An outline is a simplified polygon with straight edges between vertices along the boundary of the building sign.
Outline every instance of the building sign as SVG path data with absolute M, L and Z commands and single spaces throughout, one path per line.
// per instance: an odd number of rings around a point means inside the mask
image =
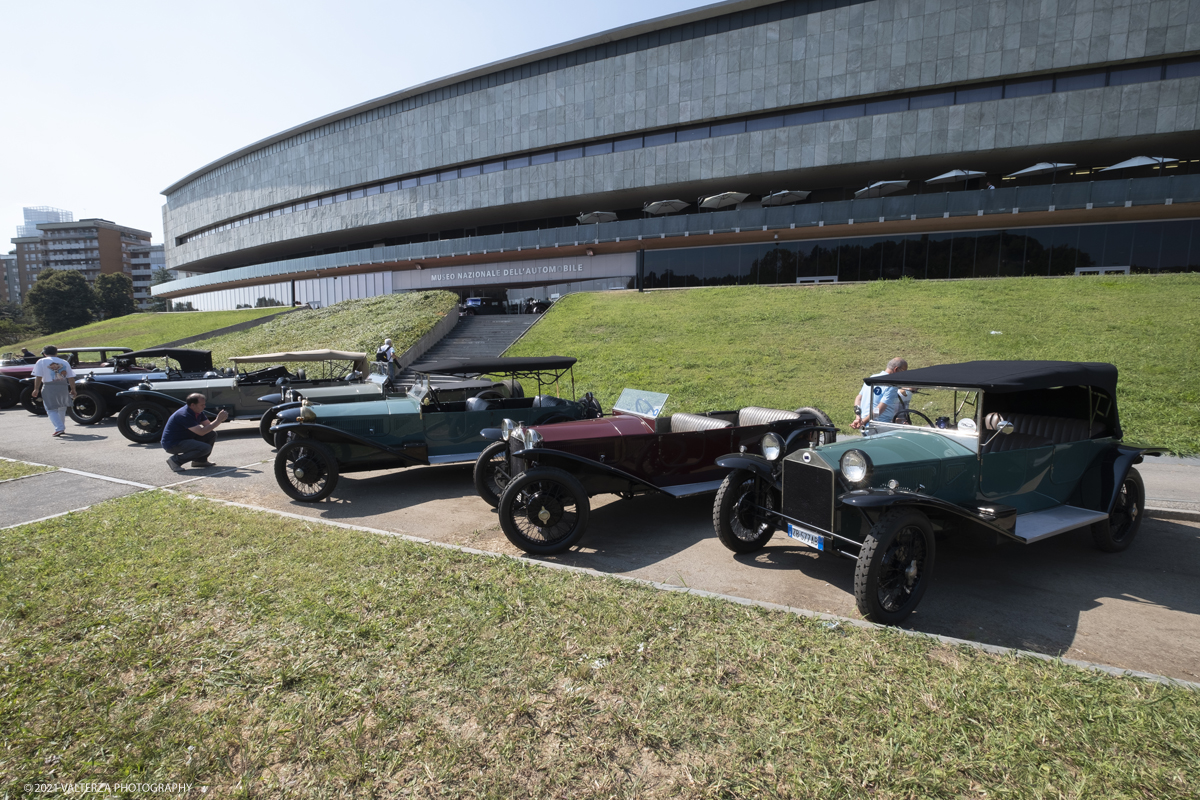
M 636 252 L 606 255 L 477 264 L 442 268 L 425 264 L 423 269 L 402 270 L 393 273 L 393 286 L 395 291 L 460 287 L 493 286 L 531 286 L 574 282 L 599 278 L 632 277 L 636 274 Z

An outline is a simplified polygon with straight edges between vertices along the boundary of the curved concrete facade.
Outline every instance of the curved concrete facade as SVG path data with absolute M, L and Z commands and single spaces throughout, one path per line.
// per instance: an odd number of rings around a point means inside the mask
M 206 273 L 443 231 L 475 228 L 571 215 L 587 210 L 637 208 L 648 201 L 733 189 L 761 194 L 773 189 L 857 188 L 875 179 L 905 177 L 917 182 L 958 166 L 1001 174 L 1044 160 L 1104 165 L 1136 154 L 1200 158 L 1200 78 L 1184 62 L 1200 54 L 1200 4 L 1186 0 L 1117 3 L 1094 0 L 791 2 L 733 1 L 609 32 L 485 67 L 363 104 L 281 133 L 202 168 L 165 190 L 164 222 L 168 267 Z M 825 120 L 702 138 L 482 173 L 489 162 L 696 126 L 710 126 L 825 108 Z M 997 82 L 1049 81 L 1056 76 L 1067 89 L 970 102 L 972 89 L 992 98 Z M 320 205 L 319 197 L 407 178 L 419 185 Z M 959 91 L 954 104 L 920 108 L 928 96 Z M 462 168 L 466 174 L 420 185 L 419 177 Z M 1093 88 L 1086 87 L 1091 68 L 1114 69 Z M 307 200 L 316 207 L 279 213 L 280 206 Z M 906 98 L 909 108 L 889 110 L 888 101 Z

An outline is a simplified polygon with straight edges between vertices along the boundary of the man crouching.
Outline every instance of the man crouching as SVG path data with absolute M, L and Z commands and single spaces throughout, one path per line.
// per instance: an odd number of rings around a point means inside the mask
M 212 450 L 217 436 L 215 429 L 229 417 L 223 408 L 212 421 L 205 417 L 206 396 L 195 392 L 186 398 L 186 405 L 178 409 L 168 418 L 162 433 L 162 446 L 171 456 L 166 459 L 168 467 L 176 472 L 182 472 L 184 462 L 191 461 L 192 467 L 209 467 L 215 465 L 207 459 Z

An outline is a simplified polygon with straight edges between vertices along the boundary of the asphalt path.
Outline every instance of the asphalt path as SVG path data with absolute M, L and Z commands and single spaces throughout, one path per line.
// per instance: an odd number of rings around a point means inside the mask
M 1141 466 L 1150 506 L 1166 509 L 1145 519 L 1137 542 L 1123 554 L 1105 554 L 1093 548 L 1087 532 L 1074 532 L 1027 546 L 952 535 L 939 541 L 933 584 L 905 628 L 1200 682 L 1200 505 L 1200 460 L 1150 459 Z M 69 421 L 65 437 L 52 438 L 50 422 L 18 408 L 0 412 L 0 456 L 70 469 L 0 484 L 0 528 L 39 519 L 152 487 L 168 487 L 186 493 L 514 555 L 523 555 L 502 536 L 495 513 L 475 495 L 468 464 L 343 475 L 332 499 L 315 505 L 293 502 L 276 485 L 272 468 L 273 450 L 258 437 L 256 424 L 232 423 L 223 426 L 212 458 L 219 466 L 176 473 L 167 468 L 161 448 L 134 444 L 121 437 L 113 420 L 87 428 Z M 853 595 L 853 561 L 816 553 L 778 534 L 761 552 L 738 557 L 723 548 L 712 531 L 710 497 L 675 499 L 654 496 L 629 499 L 595 497 L 588 532 L 574 550 L 543 560 L 857 619 Z M 119 516 L 120 502 L 109 506 Z

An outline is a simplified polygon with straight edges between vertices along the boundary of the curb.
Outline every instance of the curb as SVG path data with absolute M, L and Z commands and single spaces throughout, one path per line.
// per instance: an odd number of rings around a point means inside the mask
M 1147 516 L 1158 519 L 1200 522 L 1200 511 L 1187 509 L 1166 508 L 1152 507 L 1146 507 L 1145 510 Z

